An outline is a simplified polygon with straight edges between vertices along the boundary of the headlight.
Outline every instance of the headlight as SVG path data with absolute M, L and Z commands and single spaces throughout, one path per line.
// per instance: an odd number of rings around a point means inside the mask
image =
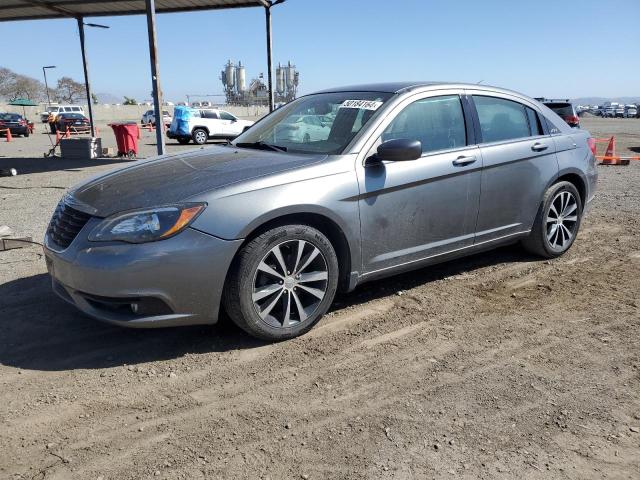
M 119 213 L 105 219 L 95 227 L 89 236 L 89 241 L 121 241 L 133 243 L 140 243 L 154 241 L 168 238 L 180 232 L 193 222 L 204 209 L 206 204 L 193 204 L 173 205 Z

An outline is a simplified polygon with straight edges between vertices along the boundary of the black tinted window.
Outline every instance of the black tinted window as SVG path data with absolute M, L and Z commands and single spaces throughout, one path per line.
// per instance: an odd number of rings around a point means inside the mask
M 479 118 L 482 136 L 482 141 L 486 143 L 527 137 L 530 136 L 529 123 L 524 105 L 516 102 L 499 98 L 483 96 L 473 96 Z
M 217 113 L 212 111 L 202 111 L 201 114 L 202 118 L 213 119 L 218 119 L 219 117 Z
M 466 134 L 464 116 L 459 96 L 455 95 L 432 97 L 417 101 L 411 104 L 398 114 L 382 135 L 381 140 L 383 141 L 402 138 L 421 141 L 423 153 L 428 152 L 462 147 L 466 145 Z
M 226 112 L 222 111 L 220 111 L 220 118 L 224 120 L 236 120 L 236 118 L 232 115 Z
M 540 121 L 536 112 L 532 109 L 528 107 L 525 107 L 529 123 L 531 135 L 534 136 L 542 135 L 543 133 L 541 126 Z

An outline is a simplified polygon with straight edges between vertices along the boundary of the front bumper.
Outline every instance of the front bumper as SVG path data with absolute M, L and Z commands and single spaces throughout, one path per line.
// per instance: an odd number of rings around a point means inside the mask
M 121 242 L 90 242 L 85 238 L 100 220 L 91 219 L 67 249 L 60 251 L 46 237 L 44 252 L 54 291 L 62 298 L 93 318 L 120 326 L 146 328 L 216 323 L 226 274 L 233 258 L 243 240 L 226 241 L 190 228 L 167 240 L 138 244 L 129 244 Z M 134 310 L 133 304 L 152 307 Z

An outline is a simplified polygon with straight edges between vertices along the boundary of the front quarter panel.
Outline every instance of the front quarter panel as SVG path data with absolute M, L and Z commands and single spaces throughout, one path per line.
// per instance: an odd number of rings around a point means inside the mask
M 357 201 L 358 189 L 354 167 L 355 155 L 346 155 L 333 157 L 314 165 L 231 185 L 208 193 L 191 197 L 189 201 L 203 201 L 209 204 L 191 227 L 223 239 L 233 240 L 246 238 L 255 230 L 266 223 L 286 215 L 297 214 L 316 214 L 329 218 L 341 228 L 350 246 L 352 265 L 357 269 L 360 264 L 359 241 L 360 224 Z

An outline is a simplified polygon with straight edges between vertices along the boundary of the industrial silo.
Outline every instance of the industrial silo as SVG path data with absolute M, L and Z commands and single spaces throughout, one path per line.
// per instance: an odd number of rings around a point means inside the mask
M 246 76 L 245 67 L 239 62 L 236 70 L 237 90 L 240 93 L 245 91 L 246 89 Z

